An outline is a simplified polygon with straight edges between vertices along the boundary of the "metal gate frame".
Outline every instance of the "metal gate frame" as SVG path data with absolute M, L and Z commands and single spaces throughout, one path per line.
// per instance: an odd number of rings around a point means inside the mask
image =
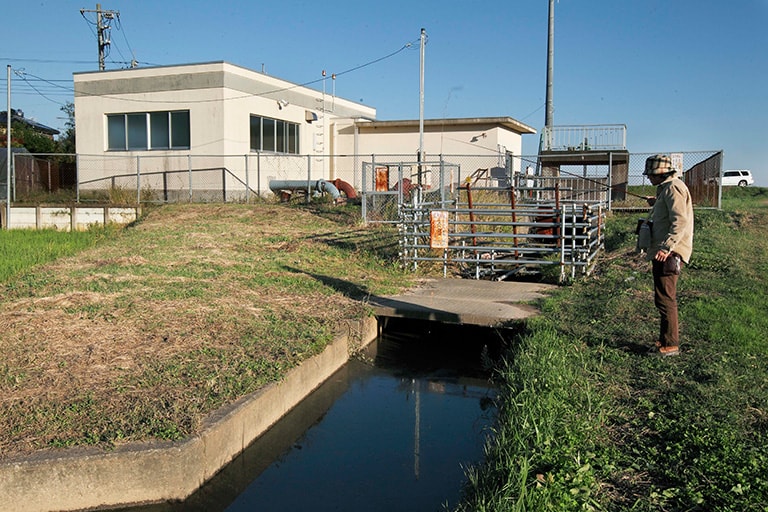
M 444 276 L 450 269 L 472 278 L 502 280 L 522 274 L 540 272 L 544 266 L 559 265 L 559 282 L 565 281 L 567 275 L 574 279 L 576 274 L 587 275 L 593 271 L 597 255 L 604 247 L 604 229 L 607 207 L 604 201 L 583 202 L 561 201 L 562 190 L 558 183 L 551 187 L 522 187 L 518 191 L 514 184 L 505 187 L 473 186 L 468 181 L 460 190 L 466 194 L 466 200 L 442 201 L 431 200 L 419 189 L 414 190 L 410 203 L 399 204 L 400 253 L 404 267 L 418 268 L 419 262 L 432 262 L 441 264 Z M 552 183 L 551 176 L 546 182 Z

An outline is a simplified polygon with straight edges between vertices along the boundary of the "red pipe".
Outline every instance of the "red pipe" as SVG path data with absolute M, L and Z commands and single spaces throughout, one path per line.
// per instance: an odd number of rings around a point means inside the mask
M 474 235 L 476 232 L 476 227 L 474 223 L 475 221 L 473 208 L 473 204 L 471 192 L 470 183 L 467 181 L 466 185 L 469 213 L 470 225 L 472 234 Z M 477 246 L 477 239 L 473 236 L 473 246 L 476 248 Z
M 348 199 L 352 199 L 357 198 L 356 191 L 352 185 L 342 180 L 337 178 L 331 182 L 337 189 L 345 194 Z

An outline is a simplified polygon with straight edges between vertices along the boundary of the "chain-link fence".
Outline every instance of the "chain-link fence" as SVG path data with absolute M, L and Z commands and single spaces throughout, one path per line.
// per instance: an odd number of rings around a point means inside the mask
M 591 153 L 587 160 L 582 153 L 540 156 L 488 155 L 439 155 L 418 163 L 412 155 L 281 155 L 270 153 L 252 153 L 245 155 L 116 155 L 56 155 L 14 154 L 11 202 L 36 203 L 64 201 L 136 204 L 151 202 L 240 202 L 279 194 L 278 182 L 301 181 L 307 184 L 296 189 L 301 195 L 317 193 L 316 181 L 340 180 L 342 192 L 354 191 L 362 202 L 366 220 L 374 222 L 397 222 L 397 205 L 408 199 L 407 189 L 416 186 L 427 192 L 439 191 L 443 198 L 453 196 L 467 180 L 500 187 L 513 186 L 522 194 L 535 187 L 538 199 L 551 199 L 557 185 L 562 198 L 577 201 L 607 201 L 609 208 L 645 208 L 642 196 L 653 195 L 653 188 L 643 174 L 644 162 L 650 153 Z M 720 191 L 718 178 L 722 170 L 722 153 L 718 151 L 670 152 L 691 192 L 696 206 L 719 207 Z
M 644 201 L 635 196 L 655 196 L 655 188 L 643 174 L 646 159 L 653 154 L 663 153 L 671 156 L 675 168 L 682 172 L 681 177 L 689 188 L 694 206 L 701 208 L 721 208 L 722 191 L 719 180 L 722 173 L 723 153 L 720 149 L 709 151 L 681 152 L 658 151 L 651 153 L 633 153 L 629 155 L 627 187 L 628 196 L 622 201 L 616 201 L 612 204 L 612 208 L 616 209 L 640 207 L 646 208 Z
M 509 158 L 504 155 L 493 154 L 488 156 L 468 155 L 442 155 L 419 162 L 414 160 L 413 155 L 371 155 L 362 160 L 361 166 L 360 189 L 362 202 L 363 218 L 366 222 L 387 223 L 399 223 L 399 206 L 412 200 L 412 190 L 419 189 L 427 197 L 443 204 L 457 201 L 459 189 L 468 180 L 507 186 L 511 176 L 520 174 L 521 161 Z

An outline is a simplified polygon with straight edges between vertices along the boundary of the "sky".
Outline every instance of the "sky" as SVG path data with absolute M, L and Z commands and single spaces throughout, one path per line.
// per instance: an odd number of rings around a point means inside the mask
M 545 121 L 548 0 L 389 0 L 385 2 L 362 0 L 201 1 L 197 0 L 101 0 L 101 9 L 120 12 L 111 23 L 106 69 L 123 69 L 134 59 L 141 67 L 224 61 L 375 107 L 378 120 L 419 119 L 420 33 L 423 27 L 427 37 L 424 52 L 424 118 L 511 117 L 541 131 Z M 553 125 L 626 124 L 628 151 L 635 153 L 724 150 L 724 169 L 751 169 L 759 186 L 768 186 L 768 0 L 556 0 L 554 10 Z M 60 107 L 73 99 L 72 73 L 98 70 L 98 46 L 95 21 L 96 4 L 70 0 L 3 2 L 0 61 L 11 68 L 11 107 L 43 124 L 62 130 L 66 119 Z M 523 136 L 523 154 L 537 153 L 538 135 Z M 7 97 L 7 73 L 2 73 L 0 85 Z

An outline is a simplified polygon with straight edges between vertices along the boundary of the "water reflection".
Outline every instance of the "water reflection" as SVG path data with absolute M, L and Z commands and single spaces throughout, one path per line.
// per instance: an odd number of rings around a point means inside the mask
M 482 364 L 499 341 L 494 332 L 453 327 L 449 332 L 427 324 L 399 323 L 396 330 L 391 328 L 358 360 L 353 360 L 261 437 L 211 481 L 183 503 L 136 508 L 132 511 L 294 511 L 298 510 L 369 511 L 418 511 L 441 510 L 456 504 L 464 477 L 464 467 L 481 459 L 484 441 L 493 417 L 493 392 Z

